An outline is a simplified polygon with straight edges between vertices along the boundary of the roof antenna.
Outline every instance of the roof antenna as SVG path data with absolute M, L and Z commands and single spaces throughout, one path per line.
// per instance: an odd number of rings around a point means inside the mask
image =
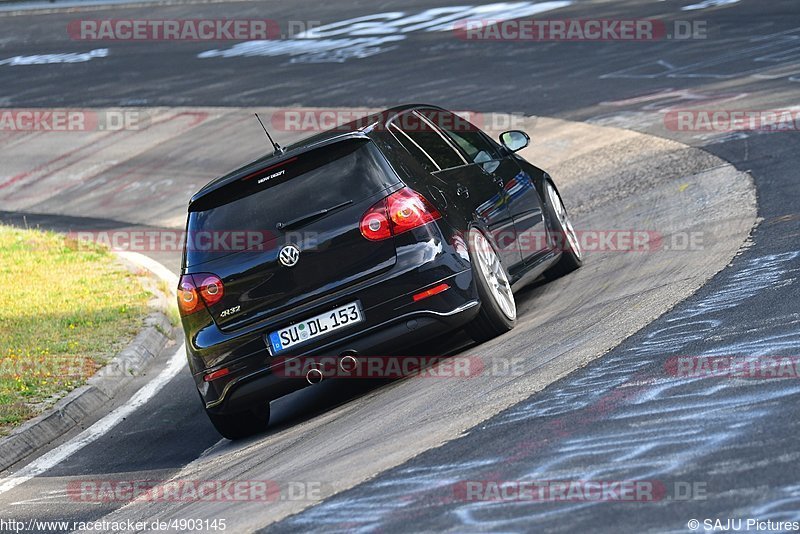
M 254 114 L 261 125 L 264 131 L 273 147 L 273 154 L 283 154 L 286 150 L 273 140 L 257 113 Z

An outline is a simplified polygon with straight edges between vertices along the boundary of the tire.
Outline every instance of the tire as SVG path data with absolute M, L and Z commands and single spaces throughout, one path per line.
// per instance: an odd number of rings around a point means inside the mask
M 552 280 L 565 275 L 583 266 L 583 255 L 578 238 L 559 193 L 552 182 L 548 178 L 545 182 L 546 203 L 549 219 L 553 221 L 554 231 L 556 235 L 556 246 L 562 248 L 562 253 L 558 262 L 544 273 L 545 278 Z
M 232 440 L 236 440 L 248 437 L 266 430 L 268 426 L 270 414 L 269 404 L 266 402 L 266 408 L 254 409 L 242 412 L 217 414 L 206 410 L 208 416 L 215 429 L 225 438 Z
M 495 251 L 484 235 L 478 230 L 473 228 L 469 232 L 469 251 L 472 267 L 473 279 L 476 285 L 481 305 L 477 317 L 466 326 L 466 331 L 475 341 L 480 343 L 496 337 L 513 329 L 516 323 L 516 306 L 507 275 Z

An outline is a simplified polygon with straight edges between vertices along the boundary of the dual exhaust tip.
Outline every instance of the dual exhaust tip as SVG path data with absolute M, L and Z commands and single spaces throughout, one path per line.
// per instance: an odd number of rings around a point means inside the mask
M 354 351 L 346 351 L 340 355 L 339 364 L 341 371 L 348 374 L 354 371 L 358 367 L 357 353 Z M 306 375 L 307 382 L 312 385 L 320 383 L 323 380 L 324 376 L 321 370 L 314 366 L 313 368 L 309 369 Z
M 306 375 L 306 379 L 309 384 L 316 384 L 321 382 L 324 377 L 321 371 L 317 368 L 311 368 Z

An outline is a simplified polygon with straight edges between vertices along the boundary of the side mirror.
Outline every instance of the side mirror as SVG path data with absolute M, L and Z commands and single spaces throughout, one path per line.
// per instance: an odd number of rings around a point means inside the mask
M 510 130 L 512 131 L 507 131 L 501 134 L 499 138 L 502 145 L 511 152 L 516 152 L 528 146 L 530 142 L 530 138 L 525 132 L 518 130 Z

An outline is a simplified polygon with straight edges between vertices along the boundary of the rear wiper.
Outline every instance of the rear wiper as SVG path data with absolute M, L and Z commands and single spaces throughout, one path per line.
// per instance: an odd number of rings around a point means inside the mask
M 275 225 L 278 230 L 284 230 L 308 221 L 321 217 L 346 206 L 353 203 L 352 199 L 337 205 L 304 215 L 286 222 L 279 222 Z

